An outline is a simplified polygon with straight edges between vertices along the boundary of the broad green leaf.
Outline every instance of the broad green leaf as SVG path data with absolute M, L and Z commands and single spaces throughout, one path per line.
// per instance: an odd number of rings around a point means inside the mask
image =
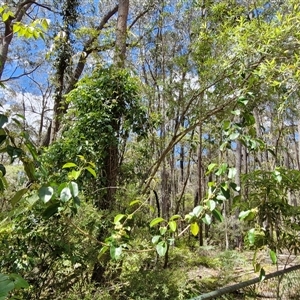
M 197 217 L 199 217 L 204 208 L 202 207 L 204 206 L 199 206 L 201 205 L 197 206 L 193 209 L 193 210 L 192 214 Z
M 23 196 L 28 190 L 27 188 L 24 188 L 22 189 L 17 192 L 16 193 L 10 200 L 10 201 L 12 204 L 13 205 L 14 205 L 21 200 Z
M 57 194 L 60 194 L 63 189 L 68 186 L 68 182 L 64 182 L 60 184 L 57 189 Z
M 229 139 L 231 140 L 235 140 L 241 135 L 237 132 L 230 134 Z
M 223 130 L 225 130 L 225 131 L 229 129 L 231 124 L 231 121 L 230 120 L 226 120 L 224 121 L 223 122 Z
M 166 242 L 164 241 L 159 242 L 156 246 L 156 250 L 159 256 L 165 256 L 165 255 L 167 251 L 168 246 Z
M 244 219 L 250 214 L 251 210 L 246 210 L 248 211 L 241 211 L 239 214 L 239 219 L 242 220 Z
M 72 162 L 67 162 L 69 163 L 66 163 L 62 166 L 63 170 L 64 168 L 68 168 L 77 167 L 77 165 L 76 164 Z
M 15 289 L 19 289 L 23 288 L 25 289 L 29 287 L 29 285 L 27 281 L 23 279 L 20 275 L 16 274 L 12 273 L 14 274 L 10 274 L 9 277 L 14 280 Z
M 164 218 L 159 217 L 154 219 L 150 222 L 150 227 L 152 227 L 166 220 L 162 219 Z
M 95 163 L 91 162 L 88 162 L 89 166 L 90 165 L 94 170 L 96 166 Z
M 60 207 L 60 203 L 59 202 L 55 202 L 57 203 L 54 203 L 47 207 L 45 211 L 43 213 L 43 217 L 46 219 L 48 219 L 56 213 L 58 212 L 58 208 Z
M 206 201 L 208 202 L 206 203 L 210 211 L 213 211 L 214 210 L 216 206 L 216 202 L 212 200 L 208 200 L 210 201 Z
M 242 96 L 238 98 L 237 102 L 243 105 L 247 105 L 248 101 L 249 101 L 246 97 Z
M 231 179 L 235 178 L 235 177 L 237 173 L 237 169 L 235 168 L 229 168 L 228 173 L 228 178 Z
M 271 250 L 270 249 L 270 253 L 269 253 L 272 263 L 275 264 L 277 263 L 277 256 L 275 252 Z
M 218 176 L 223 175 L 221 174 L 225 174 L 225 171 L 226 173 L 228 167 L 227 163 L 223 163 L 219 168 L 215 174 Z
M 79 191 L 78 186 L 76 182 L 70 182 L 69 185 L 70 190 L 72 195 L 72 197 L 77 197 L 79 193 Z
M 257 208 L 253 208 L 253 209 L 246 211 L 242 211 L 239 216 L 241 220 L 248 221 L 249 221 L 253 220 L 256 216 L 258 211 Z
M 176 221 L 170 221 L 168 224 L 170 228 L 171 231 L 174 232 L 175 232 L 177 228 L 177 224 Z
M 8 276 L 1 273 L 0 274 L 0 300 L 4 300 L 7 299 L 8 294 L 13 290 L 15 285 L 14 284 L 13 280 L 8 277 Z
M 205 224 L 210 225 L 211 223 L 211 218 L 207 213 L 202 219 L 202 220 Z
M 115 216 L 114 219 L 114 224 L 116 224 L 122 220 L 126 215 L 122 214 L 119 214 Z
M 199 226 L 197 222 L 191 224 L 190 229 L 191 233 L 195 236 L 197 236 L 197 235 L 199 232 Z
M 220 194 L 218 194 L 216 198 L 218 200 L 223 201 L 221 202 L 226 201 L 226 197 L 224 195 Z
M 76 206 L 80 206 L 80 201 L 79 197 L 75 196 L 77 197 L 73 197 L 73 201 L 75 205 Z
M 79 170 L 77 171 L 73 169 L 72 171 L 68 173 L 68 179 L 71 180 L 77 180 L 81 174 L 81 171 Z
M 219 221 L 222 222 L 223 221 L 223 217 L 221 213 L 216 209 L 215 208 L 212 212 L 213 216 Z
M 239 192 L 240 191 L 240 187 L 236 184 L 232 182 L 229 183 L 231 184 L 229 184 L 232 189 L 237 192 Z
M 217 164 L 215 163 L 210 164 L 207 168 L 207 170 L 206 175 L 210 174 L 217 166 Z
M 176 220 L 181 218 L 181 216 L 179 215 L 174 215 L 170 217 L 170 221 Z
M 167 227 L 164 226 L 159 228 L 160 233 L 162 236 L 165 235 L 166 231 L 167 233 Z
M 96 173 L 94 169 L 90 167 L 86 167 L 85 169 L 96 178 L 97 177 Z
M 71 191 L 69 187 L 66 187 L 61 191 L 60 196 L 60 200 L 64 202 L 66 202 L 70 200 L 72 196 Z
M 51 200 L 52 197 L 54 193 L 54 189 L 52 187 L 48 186 L 43 186 L 39 189 L 38 194 L 39 198 L 45 203 L 46 203 Z
M 110 248 L 110 255 L 113 260 L 119 260 L 121 258 L 122 252 L 122 247 L 116 247 L 113 245 L 111 245 Z
M 226 141 L 227 142 L 222 143 L 220 147 L 219 148 L 221 152 L 227 150 L 225 149 L 230 148 L 229 145 L 230 144 Z
M 134 200 L 130 202 L 129 206 L 133 206 L 133 205 L 141 203 L 141 201 L 139 200 Z
M 161 237 L 160 235 L 156 235 L 152 237 L 152 242 L 153 244 L 157 244 Z
M 85 162 L 85 157 L 81 155 L 77 155 L 77 156 L 81 161 Z
M 241 114 L 241 110 L 234 110 L 236 111 L 231 111 L 232 114 L 238 116 Z

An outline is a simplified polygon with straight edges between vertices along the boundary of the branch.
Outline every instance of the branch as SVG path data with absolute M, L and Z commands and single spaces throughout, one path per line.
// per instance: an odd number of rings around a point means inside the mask
M 85 43 L 84 47 L 74 72 L 74 75 L 67 89 L 66 93 L 70 92 L 74 87 L 82 73 L 85 66 L 86 60 L 90 54 L 94 51 L 94 48 L 90 48 L 90 45 L 92 45 L 98 37 L 98 35 L 91 38 Z M 96 29 L 98 32 L 99 35 L 101 31 L 112 16 L 117 13 L 118 9 L 118 5 L 117 5 L 103 17 L 100 23 L 97 27 Z
M 16 76 L 12 76 L 6 79 L 0 80 L 0 83 L 6 82 L 11 80 L 15 80 L 20 78 L 24 76 L 30 75 L 31 74 L 38 69 L 41 65 L 40 63 L 39 65 L 38 65 L 33 69 L 31 71 L 25 72 L 23 74 Z M 13 74 L 15 72 L 14 70 Z

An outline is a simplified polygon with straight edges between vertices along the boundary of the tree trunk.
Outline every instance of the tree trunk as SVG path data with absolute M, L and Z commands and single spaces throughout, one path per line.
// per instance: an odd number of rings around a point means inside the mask
M 127 21 L 129 9 L 129 0 L 121 0 L 119 1 L 118 14 L 117 23 L 116 34 L 116 38 L 115 51 L 114 62 L 117 67 L 122 68 L 124 67 L 126 55 L 126 49 L 127 27 Z

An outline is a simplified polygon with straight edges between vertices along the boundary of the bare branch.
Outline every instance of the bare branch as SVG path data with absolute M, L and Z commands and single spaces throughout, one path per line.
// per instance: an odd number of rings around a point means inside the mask
M 0 83 L 3 83 L 11 80 L 15 80 L 20 78 L 24 76 L 30 75 L 31 74 L 38 69 L 41 65 L 40 63 L 39 65 L 38 65 L 33 69 L 27 72 L 24 72 L 24 73 L 17 76 L 12 76 L 8 78 L 1 80 L 0 79 Z M 15 72 L 14 70 L 13 74 Z

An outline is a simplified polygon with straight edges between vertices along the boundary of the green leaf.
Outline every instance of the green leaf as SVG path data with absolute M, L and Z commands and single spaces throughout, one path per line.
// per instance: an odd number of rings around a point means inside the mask
M 223 217 L 221 213 L 216 209 L 215 208 L 212 212 L 213 216 L 219 221 L 222 222 L 223 221 Z
M 275 252 L 271 250 L 270 249 L 270 253 L 269 253 L 272 263 L 275 264 L 277 263 L 277 256 Z
M 68 173 L 68 176 L 69 180 L 77 180 L 81 174 L 81 171 L 79 170 L 77 171 L 73 169 L 72 171 Z
M 43 213 L 43 217 L 46 219 L 48 219 L 56 213 L 58 212 L 58 208 L 60 207 L 60 203 L 59 202 L 55 202 L 57 203 L 54 203 L 47 207 L 45 211 Z
M 133 205 L 141 203 L 141 201 L 139 200 L 134 200 L 130 202 L 129 206 L 133 206 Z
M 197 236 L 197 235 L 199 232 L 199 226 L 197 222 L 191 224 L 190 229 L 191 233 L 195 236 Z
M 76 206 L 80 206 L 80 201 L 79 197 L 75 196 L 77 197 L 73 197 L 73 201 L 75 205 Z
M 249 221 L 253 220 L 255 217 L 257 213 L 257 208 L 252 209 L 247 211 L 244 211 L 240 212 L 239 216 L 240 220 Z
M 166 220 L 162 219 L 164 218 L 159 217 L 154 219 L 150 222 L 150 227 L 152 227 Z
M 231 111 L 232 114 L 238 116 L 242 113 L 241 112 L 240 110 L 234 110 L 236 111 Z
M 222 201 L 226 201 L 226 197 L 224 195 L 220 194 L 218 194 L 216 198 L 218 200 Z
M 121 220 L 127 215 L 121 214 L 119 214 L 114 217 L 114 222 L 112 223 L 117 224 L 119 221 L 120 223 L 120 219 Z
M 153 244 L 157 244 L 161 237 L 160 235 L 156 235 L 152 237 L 152 242 Z
M 229 139 L 231 140 L 235 140 L 241 135 L 237 132 L 230 134 Z
M 13 279 L 15 287 L 15 289 L 19 289 L 23 288 L 25 289 L 29 287 L 29 285 L 27 281 L 23 279 L 20 275 L 12 273 L 12 274 L 9 275 L 10 278 Z
M 223 163 L 219 168 L 215 174 L 218 176 L 222 175 L 223 173 L 224 175 L 227 170 L 228 165 L 225 163 Z
M 8 117 L 6 115 L 0 114 L 0 128 L 2 128 L 4 124 L 8 122 Z
M 77 165 L 76 164 L 72 162 L 67 162 L 69 163 L 66 163 L 62 166 L 63 170 L 64 168 L 68 168 L 77 167 Z
M 170 221 L 168 224 L 170 228 L 171 231 L 174 232 L 175 232 L 177 228 L 177 224 L 176 221 Z
M 216 202 L 212 200 L 208 200 L 210 201 L 206 201 L 208 202 L 206 203 L 210 211 L 213 211 L 214 210 L 216 206 Z
M 248 233 L 248 237 L 249 243 L 250 245 L 254 245 L 255 241 L 255 229 L 253 228 L 249 230 Z
M 244 96 L 242 96 L 238 98 L 237 102 L 245 106 L 248 102 L 249 100 Z
M 225 131 L 229 129 L 231 124 L 231 121 L 230 120 L 226 120 L 224 121 L 223 122 L 223 130 L 225 130 Z
M 113 260 L 119 260 L 121 257 L 122 251 L 122 247 L 116 247 L 113 245 L 111 245 L 110 248 L 110 255 Z
M 244 219 L 250 214 L 251 210 L 246 210 L 248 211 L 241 211 L 239 214 L 239 219 L 242 220 Z
M 160 233 L 162 236 L 165 235 L 166 231 L 167 233 L 167 227 L 164 226 L 159 228 Z
M 211 218 L 207 213 L 204 217 L 203 219 L 202 217 L 202 221 L 206 224 L 209 225 L 211 224 Z
M 231 179 L 235 178 L 235 177 L 237 173 L 237 169 L 235 168 L 229 168 L 228 173 L 228 178 Z
M 156 246 L 156 250 L 159 256 L 165 256 L 166 252 L 167 252 L 168 246 L 166 242 L 164 241 L 159 242 Z
M 38 194 L 39 198 L 45 203 L 46 203 L 51 200 L 52 197 L 54 193 L 54 189 L 52 187 L 48 186 L 43 186 L 39 189 Z
M 71 191 L 69 187 L 66 187 L 61 191 L 60 196 L 60 200 L 64 202 L 66 202 L 70 200 L 72 196 L 72 195 Z
M 174 216 L 170 217 L 170 221 L 179 219 L 182 217 L 179 215 L 172 215 Z
M 229 184 L 232 189 L 237 192 L 241 191 L 240 190 L 240 187 L 236 184 L 234 182 L 230 182 L 230 184 Z
M 107 246 L 103 246 L 100 250 L 98 257 L 99 260 L 109 249 L 109 247 Z
M 72 195 L 72 197 L 77 197 L 79 193 L 79 191 L 78 186 L 76 182 L 70 182 L 69 185 L 70 190 Z
M 259 277 L 260 281 L 260 282 L 264 281 L 265 277 L 266 273 L 265 275 L 265 270 L 262 268 L 261 268 Z
M 193 209 L 192 214 L 197 217 L 199 217 L 203 210 L 204 209 L 203 206 L 199 206 L 201 205 L 197 206 Z
M 10 292 L 14 289 L 14 283 L 7 275 L 0 273 L 0 300 L 5 300 L 9 293 Z
M 210 174 L 217 166 L 217 164 L 215 163 L 210 164 L 207 168 L 207 170 L 206 175 Z
M 10 201 L 12 204 L 13 205 L 14 205 L 19 201 L 21 200 L 23 196 L 28 190 L 27 188 L 24 188 L 22 189 L 17 192 L 16 193 L 10 200 Z
M 85 169 L 96 178 L 97 177 L 96 173 L 94 169 L 90 167 L 86 167 Z

